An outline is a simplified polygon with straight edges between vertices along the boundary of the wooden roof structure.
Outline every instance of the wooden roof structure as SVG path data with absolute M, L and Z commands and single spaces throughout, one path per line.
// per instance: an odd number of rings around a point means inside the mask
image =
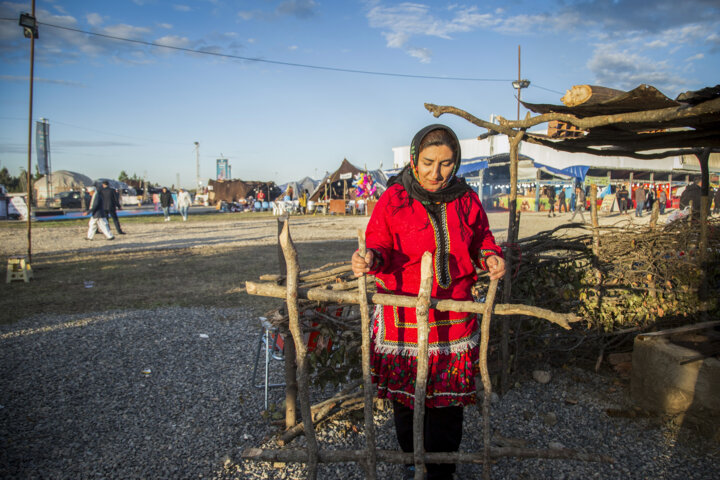
M 667 97 L 654 87 L 643 84 L 627 93 L 602 87 L 592 87 L 605 94 L 595 98 L 591 95 L 581 103 L 568 105 L 537 104 L 522 102 L 525 107 L 538 115 L 533 117 L 529 112 L 525 119 L 514 121 L 498 117 L 498 123 L 486 122 L 456 107 L 425 104 L 426 108 L 437 117 L 446 113 L 457 115 L 480 127 L 487 129 L 488 133 L 480 135 L 479 140 L 491 135 L 506 134 L 512 142 L 524 141 L 541 145 L 561 151 L 606 156 L 625 156 L 640 159 L 654 159 L 691 154 L 697 156 L 700 162 L 704 194 L 707 195 L 708 181 L 708 159 L 711 152 L 720 150 L 720 85 L 682 93 L 674 100 Z M 561 122 L 579 129 L 583 134 L 556 139 L 540 133 L 528 132 L 529 128 L 549 122 Z

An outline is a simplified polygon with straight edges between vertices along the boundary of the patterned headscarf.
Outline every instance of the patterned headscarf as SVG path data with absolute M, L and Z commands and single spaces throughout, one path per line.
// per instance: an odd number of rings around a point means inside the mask
M 410 161 L 402 171 L 388 181 L 388 187 L 396 183 L 401 183 L 411 198 L 419 201 L 424 205 L 447 203 L 460 197 L 472 189 L 462 179 L 455 176 L 461 164 L 461 158 L 460 145 L 456 135 L 449 127 L 439 124 L 432 124 L 421 129 L 414 137 L 410 146 Z M 434 192 L 428 191 L 421 185 L 417 170 L 421 142 L 431 132 L 439 129 L 447 131 L 455 141 L 454 156 L 454 164 L 450 178 L 445 186 Z

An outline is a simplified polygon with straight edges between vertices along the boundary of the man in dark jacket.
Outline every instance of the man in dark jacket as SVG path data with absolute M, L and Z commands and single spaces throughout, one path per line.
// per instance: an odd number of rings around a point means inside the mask
M 628 209 L 629 194 L 625 186 L 623 185 L 617 194 L 618 203 L 621 214 L 626 214 Z
M 565 190 L 564 185 L 563 188 L 562 186 L 558 195 L 558 213 L 563 213 L 563 211 L 568 214 L 568 209 L 567 207 Z
M 555 210 L 554 208 L 556 200 L 556 195 L 554 187 L 551 185 L 547 187 L 547 194 L 549 205 L 549 210 L 548 217 L 552 217 L 556 216 L 555 214 Z
M 702 194 L 701 187 L 701 178 L 696 178 L 688 185 L 680 196 L 679 207 L 681 210 L 691 205 L 692 203 L 692 215 L 698 218 L 700 217 L 701 199 Z
M 91 213 L 92 216 L 89 223 L 89 227 L 86 239 L 89 240 L 93 240 L 94 236 L 98 229 L 105 235 L 108 240 L 113 240 L 114 236 L 110 232 L 103 204 L 102 196 L 97 189 L 93 194 L 88 210 L 83 213 L 84 217 Z
M 117 210 L 121 208 L 119 202 L 118 196 L 115 190 L 109 187 L 109 181 L 103 181 L 100 193 L 102 197 L 103 205 L 106 213 L 108 217 L 112 217 L 115 228 L 118 234 L 125 234 L 120 227 L 119 220 L 117 214 Z
M 170 206 L 174 204 L 171 192 L 165 187 L 163 187 L 160 196 L 160 201 L 163 212 L 165 217 L 165 222 L 170 221 L 170 217 L 169 212 Z

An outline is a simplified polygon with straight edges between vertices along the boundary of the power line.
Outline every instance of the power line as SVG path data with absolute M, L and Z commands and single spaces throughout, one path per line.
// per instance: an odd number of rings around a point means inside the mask
M 205 51 L 182 47 L 166 45 L 140 40 L 87 31 L 64 26 L 56 25 L 43 22 L 38 22 L 39 25 L 115 40 L 138 44 L 148 46 L 168 49 L 202 55 L 207 55 L 224 58 L 285 66 L 347 73 L 407 78 L 441 80 L 483 82 L 510 82 L 513 80 L 505 79 L 480 78 L 464 77 L 447 77 L 441 76 L 419 75 L 362 70 L 287 62 L 254 57 L 250 57 L 221 53 Z

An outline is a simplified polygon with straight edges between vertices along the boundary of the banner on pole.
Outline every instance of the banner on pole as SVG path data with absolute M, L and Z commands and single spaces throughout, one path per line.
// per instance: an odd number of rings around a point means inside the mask
M 217 159 L 216 162 L 217 169 L 216 176 L 216 180 L 228 180 L 230 177 L 228 159 Z
M 43 175 L 47 175 L 49 171 L 49 123 L 42 121 L 36 121 L 36 140 L 37 160 L 38 172 Z

